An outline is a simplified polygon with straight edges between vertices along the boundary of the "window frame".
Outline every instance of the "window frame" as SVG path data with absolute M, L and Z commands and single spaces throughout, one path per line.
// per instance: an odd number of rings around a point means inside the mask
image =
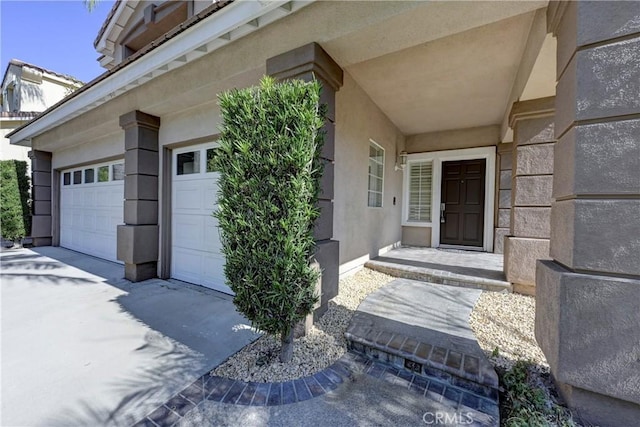
M 435 171 L 435 162 L 431 159 L 414 159 L 407 161 L 405 169 L 406 171 L 404 179 L 405 179 L 405 186 L 406 190 L 405 192 L 406 208 L 403 213 L 403 225 L 406 224 L 412 226 L 431 226 L 433 223 L 433 210 Z M 409 217 L 410 213 L 410 191 L 411 169 L 412 165 L 424 164 L 425 163 L 431 163 L 431 184 L 429 208 L 430 214 L 430 221 L 411 220 Z
M 113 160 L 113 161 L 97 163 L 60 170 L 60 179 L 61 187 L 69 188 L 83 186 L 100 186 L 122 181 L 125 179 L 119 180 L 113 180 L 113 165 L 118 164 L 124 164 L 124 159 Z M 99 181 L 99 170 L 103 167 L 108 167 L 108 179 L 105 181 Z M 85 171 L 92 168 L 94 172 L 94 177 L 93 182 L 87 183 L 85 179 Z M 76 184 L 74 181 L 74 172 L 81 172 L 81 182 Z M 64 176 L 66 173 L 70 173 L 70 184 L 64 184 Z M 124 176 L 126 177 L 126 172 Z
M 367 207 L 369 208 L 380 209 L 384 208 L 384 200 L 385 168 L 385 164 L 386 156 L 385 149 L 378 143 L 372 139 L 369 139 L 368 149 L 367 164 L 368 171 L 367 176 Z M 370 152 L 372 146 L 376 149 L 382 151 L 382 175 L 379 177 L 381 181 L 381 191 L 376 191 L 371 189 L 370 184 L 370 180 L 372 175 L 369 169 L 372 158 Z M 371 193 L 380 194 L 380 206 L 373 206 L 369 204 L 370 198 Z M 375 174 L 374 176 L 378 178 Z
M 172 161 L 171 170 L 171 180 L 186 180 L 193 179 L 202 175 L 213 174 L 220 174 L 216 171 L 207 171 L 207 166 L 208 162 L 207 157 L 207 150 L 211 149 L 215 149 L 219 147 L 219 142 L 217 138 L 214 140 L 209 142 L 190 145 L 173 149 L 171 156 Z M 198 162 L 199 172 L 195 173 L 184 174 L 178 175 L 178 165 L 177 159 L 180 154 L 191 152 L 195 152 L 199 151 L 199 158 Z

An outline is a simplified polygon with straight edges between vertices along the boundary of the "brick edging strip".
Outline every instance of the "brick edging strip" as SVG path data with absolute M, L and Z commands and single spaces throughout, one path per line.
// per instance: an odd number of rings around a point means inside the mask
M 173 425 L 191 410 L 205 401 L 247 406 L 276 406 L 290 404 L 307 400 L 323 395 L 337 388 L 342 384 L 353 379 L 355 373 L 362 370 L 366 360 L 361 356 L 348 352 L 331 365 L 313 375 L 293 380 L 282 382 L 265 383 L 247 382 L 216 376 L 212 376 L 207 372 L 137 423 L 134 426 L 156 426 Z

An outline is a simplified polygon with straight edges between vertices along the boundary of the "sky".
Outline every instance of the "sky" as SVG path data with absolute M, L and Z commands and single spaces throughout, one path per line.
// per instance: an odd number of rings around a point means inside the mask
M 97 61 L 99 55 L 93 46 L 93 42 L 114 1 L 100 0 L 92 12 L 89 12 L 81 0 L 68 0 L 64 1 L 54 0 L 37 1 L 27 0 L 0 0 L 0 79 L 5 71 L 9 60 L 17 59 L 63 74 L 67 74 L 87 83 L 105 71 Z

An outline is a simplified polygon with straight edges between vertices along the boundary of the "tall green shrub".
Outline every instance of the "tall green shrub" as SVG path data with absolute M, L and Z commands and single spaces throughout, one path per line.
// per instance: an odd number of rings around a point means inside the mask
M 289 81 L 277 84 L 272 78 L 264 77 L 258 87 L 230 91 L 219 95 L 219 101 L 223 122 L 219 149 L 213 160 L 214 167 L 220 172 L 218 210 L 215 214 L 219 223 L 223 251 L 226 261 L 224 269 L 228 284 L 235 293 L 234 302 L 238 309 L 258 328 L 270 334 L 280 335 L 282 344 L 280 359 L 283 363 L 291 360 L 293 349 L 293 330 L 295 325 L 311 312 L 318 297 L 314 292 L 319 273 L 309 265 L 314 251 L 313 225 L 319 214 L 317 202 L 322 171 L 320 156 L 322 140 L 323 113 L 319 107 L 320 86 L 318 82 Z
M 10 160 L 0 161 L 0 232 L 3 238 L 15 241 L 30 234 L 30 223 L 31 221 L 29 203 L 29 179 L 27 175 L 27 165 L 26 161 Z

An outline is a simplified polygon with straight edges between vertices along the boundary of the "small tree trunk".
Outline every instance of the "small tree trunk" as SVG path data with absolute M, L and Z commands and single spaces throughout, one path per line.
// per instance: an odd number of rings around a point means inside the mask
M 293 342 L 294 330 L 293 326 L 286 335 L 284 334 L 281 335 L 281 349 L 279 358 L 280 362 L 285 363 L 292 361 L 293 351 Z

